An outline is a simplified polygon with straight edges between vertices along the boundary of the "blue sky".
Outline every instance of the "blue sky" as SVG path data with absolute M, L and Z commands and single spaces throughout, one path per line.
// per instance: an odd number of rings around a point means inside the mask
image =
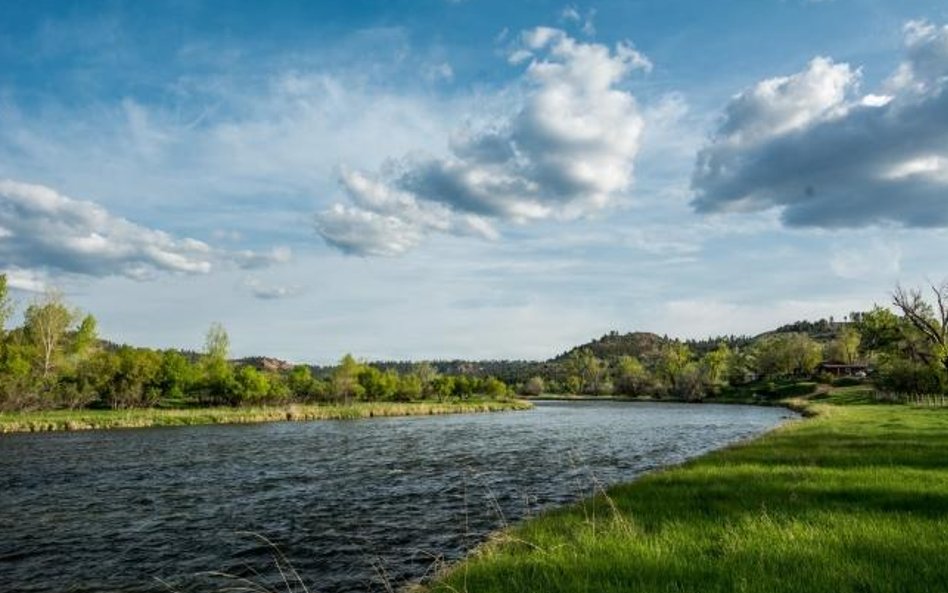
M 270 354 L 298 361 L 329 362 L 350 351 L 364 358 L 545 358 L 607 331 L 649 330 L 681 337 L 758 332 L 799 318 L 838 317 L 883 301 L 897 282 L 913 285 L 947 276 L 942 256 L 948 244 L 948 5 L 931 1 L 838 0 L 507 2 L 433 0 L 425 2 L 36 2 L 0 4 L 0 263 L 23 306 L 47 286 L 60 287 L 72 302 L 98 316 L 103 336 L 140 345 L 200 347 L 207 325 L 220 320 L 230 332 L 236 355 Z

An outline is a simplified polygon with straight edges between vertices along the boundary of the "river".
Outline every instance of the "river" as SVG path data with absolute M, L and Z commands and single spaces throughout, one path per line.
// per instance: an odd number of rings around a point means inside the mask
M 237 584 L 207 572 L 220 571 L 245 577 L 274 590 L 286 591 L 266 538 L 276 544 L 313 593 L 383 591 L 424 575 L 439 562 L 456 560 L 494 529 L 593 492 L 598 486 L 627 481 L 651 469 L 675 463 L 765 431 L 793 415 L 785 409 L 767 407 L 576 401 L 539 403 L 532 411 L 449 416 L 139 429 L 70 433 L 0 435 L 0 588 L 10 592 L 213 591 Z

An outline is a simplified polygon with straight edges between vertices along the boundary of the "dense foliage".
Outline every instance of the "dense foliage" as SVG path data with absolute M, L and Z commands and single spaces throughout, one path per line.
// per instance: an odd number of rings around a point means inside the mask
M 548 394 L 620 395 L 693 401 L 740 392 L 758 397 L 784 397 L 781 385 L 806 380 L 868 379 L 892 399 L 913 399 L 944 394 L 948 386 L 948 285 L 932 287 L 934 306 L 918 291 L 895 290 L 892 301 L 898 313 L 883 307 L 847 316 L 844 320 L 800 321 L 756 337 L 730 336 L 685 342 L 649 333 L 608 334 L 547 361 L 506 361 L 360 362 L 348 354 L 333 367 L 296 366 L 264 358 L 229 361 L 229 337 L 221 324 L 210 326 L 203 354 L 109 345 L 98 338 L 95 318 L 71 309 L 60 294 L 50 292 L 26 306 L 21 326 L 5 330 L 14 310 L 4 276 L 0 275 L 0 410 L 97 407 L 118 409 L 152 407 L 230 406 L 328 402 L 440 400 L 475 396 L 502 397 L 510 391 L 529 396 Z
M 494 377 L 443 374 L 427 362 L 399 371 L 368 365 L 347 354 L 338 365 L 316 374 L 308 365 L 280 365 L 274 369 L 253 362 L 236 363 L 228 359 L 229 337 L 223 326 L 215 323 L 208 330 L 203 354 L 112 345 L 98 339 L 95 317 L 81 314 L 66 303 L 61 294 L 50 292 L 30 303 L 25 310 L 23 325 L 7 331 L 5 327 L 15 308 L 7 292 L 6 277 L 0 274 L 0 410 L 20 410 L 95 408 L 125 409 L 159 407 L 253 406 L 292 403 L 351 403 L 361 401 L 406 402 L 420 400 L 442 401 L 449 398 L 467 399 L 475 395 L 496 398 L 507 396 L 507 385 Z

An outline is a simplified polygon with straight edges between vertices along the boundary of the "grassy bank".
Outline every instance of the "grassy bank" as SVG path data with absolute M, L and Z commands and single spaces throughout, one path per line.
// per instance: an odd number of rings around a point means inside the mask
M 346 405 L 295 405 L 266 407 L 175 409 L 89 410 L 65 410 L 34 412 L 0 413 L 0 433 L 100 429 L 211 424 L 228 424 L 285 421 L 299 421 L 419 415 L 484 412 L 528 409 L 532 404 L 517 400 L 502 401 L 476 400 L 469 401 L 398 403 L 375 402 Z
M 864 387 L 817 393 L 804 404 L 815 417 L 791 423 L 757 439 L 609 490 L 604 495 L 546 514 L 500 534 L 430 587 L 437 592 L 684 592 L 948 592 L 948 410 L 879 404 Z

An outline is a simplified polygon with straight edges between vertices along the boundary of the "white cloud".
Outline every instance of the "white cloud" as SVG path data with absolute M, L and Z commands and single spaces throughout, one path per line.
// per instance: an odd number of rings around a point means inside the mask
M 28 292 L 41 293 L 45 291 L 48 286 L 48 282 L 45 276 L 33 270 L 26 270 L 18 268 L 8 268 L 6 269 L 0 269 L 0 274 L 6 275 L 7 279 L 8 287 Z
M 225 258 L 231 261 L 241 268 L 246 269 L 255 269 L 268 267 L 274 265 L 288 263 L 293 257 L 292 250 L 287 247 L 276 247 L 268 251 L 261 252 L 249 250 L 241 250 L 225 253 Z
M 897 281 L 902 265 L 902 249 L 898 244 L 877 239 L 871 239 L 858 246 L 837 248 L 830 259 L 830 266 L 833 272 L 841 278 L 852 280 L 865 278 Z
M 95 276 L 121 275 L 136 279 L 148 278 L 159 272 L 173 272 L 189 274 L 207 274 L 215 261 L 233 261 L 239 265 L 252 267 L 287 260 L 290 254 L 282 249 L 269 254 L 259 254 L 249 251 L 233 253 L 216 250 L 204 242 L 189 238 L 176 238 L 165 232 L 145 227 L 114 215 L 95 203 L 73 199 L 47 187 L 8 180 L 0 180 L 0 257 L 6 265 L 14 267 L 24 287 L 35 286 L 38 278 L 35 274 L 37 270 Z
M 795 300 L 779 300 L 766 305 L 749 304 L 709 299 L 688 299 L 672 300 L 665 304 L 654 323 L 657 330 L 667 332 L 677 337 L 690 338 L 702 338 L 725 335 L 754 335 L 771 330 L 782 324 L 807 319 L 814 320 L 834 316 L 838 318 L 853 311 L 866 310 L 871 307 L 871 301 L 846 298 L 833 299 Z
M 299 296 L 304 292 L 303 288 L 297 285 L 286 286 L 282 285 L 267 284 L 256 278 L 250 278 L 245 281 L 245 285 L 253 296 L 258 299 L 265 300 L 279 300 Z
M 451 65 L 446 62 L 441 62 L 432 65 L 427 68 L 425 72 L 427 78 L 432 81 L 441 81 L 450 82 L 454 77 L 454 71 Z
M 596 8 L 591 8 L 586 11 L 585 15 L 581 14 L 578 8 L 574 5 L 566 5 L 560 12 L 559 19 L 564 22 L 579 24 L 581 32 L 589 36 L 595 35 L 596 31 L 594 20 L 596 13 Z
M 540 219 L 581 217 L 608 206 L 632 186 L 634 160 L 639 148 L 643 121 L 634 97 L 618 87 L 634 69 L 650 69 L 651 63 L 627 42 L 612 49 L 600 44 L 578 42 L 559 29 L 540 27 L 522 33 L 519 45 L 508 54 L 515 65 L 529 61 L 523 73 L 524 98 L 513 116 L 498 116 L 489 124 L 457 131 L 451 138 L 448 157 L 410 156 L 389 165 L 392 173 L 384 177 L 343 172 L 341 182 L 352 206 L 337 204 L 317 216 L 317 229 L 330 244 L 354 253 L 395 256 L 411 248 L 430 232 L 495 234 L 488 220 L 523 222 Z
M 694 206 L 703 213 L 781 208 L 784 223 L 802 226 L 857 227 L 890 222 L 913 227 L 948 227 L 948 60 L 948 27 L 939 27 L 923 22 L 910 22 L 905 28 L 905 59 L 880 93 L 859 96 L 859 70 L 824 58 L 815 58 L 803 73 L 763 81 L 735 97 L 727 107 L 719 129 L 709 145 L 699 152 L 693 176 Z

